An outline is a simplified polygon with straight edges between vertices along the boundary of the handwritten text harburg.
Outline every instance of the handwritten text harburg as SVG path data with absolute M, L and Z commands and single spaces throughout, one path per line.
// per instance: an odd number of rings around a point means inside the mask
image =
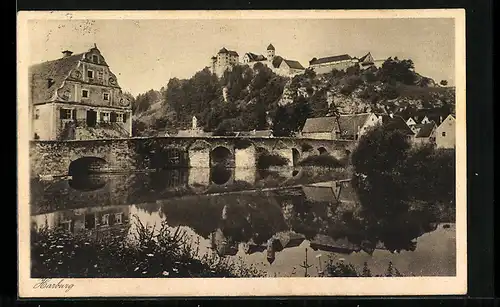
M 73 288 L 74 284 L 70 283 L 64 283 L 64 279 L 62 279 L 57 282 L 54 281 L 50 279 L 41 279 L 41 281 L 37 283 L 32 287 L 35 289 L 65 289 L 65 292 L 68 292 Z

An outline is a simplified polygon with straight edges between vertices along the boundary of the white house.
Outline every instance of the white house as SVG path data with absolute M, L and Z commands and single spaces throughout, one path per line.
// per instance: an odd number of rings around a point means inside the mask
M 455 148 L 455 118 L 451 114 L 436 128 L 436 144 L 437 148 Z

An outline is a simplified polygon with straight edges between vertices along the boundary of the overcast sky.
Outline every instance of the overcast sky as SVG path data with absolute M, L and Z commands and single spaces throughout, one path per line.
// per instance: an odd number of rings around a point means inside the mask
M 77 53 L 86 51 L 96 43 L 111 69 L 117 76 L 122 89 L 136 95 L 151 89 L 161 89 L 171 77 L 188 78 L 209 64 L 210 57 L 223 47 L 237 51 L 241 57 L 247 52 L 264 54 L 268 44 L 272 43 L 276 49 L 276 54 L 288 59 L 297 60 L 306 68 L 311 58 L 343 54 L 360 57 L 369 52 L 377 59 L 397 56 L 401 59 L 413 59 L 416 71 L 437 81 L 444 79 L 454 85 L 454 49 L 455 40 L 453 19 L 353 19 L 247 20 L 101 20 L 38 20 L 29 22 L 30 60 L 31 64 L 60 58 L 62 51 L 67 49 Z

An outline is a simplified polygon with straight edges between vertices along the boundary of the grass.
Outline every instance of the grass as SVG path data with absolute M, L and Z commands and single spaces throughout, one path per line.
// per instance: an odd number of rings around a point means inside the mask
M 119 229 L 98 238 L 87 233 L 75 235 L 61 230 L 52 230 L 44 229 L 38 232 L 32 230 L 32 277 L 60 278 L 65 277 L 72 278 L 134 278 L 181 277 L 264 277 L 264 273 L 251 266 L 229 260 L 212 253 L 201 255 L 197 247 L 193 245 L 190 238 L 178 228 L 173 230 L 168 228 L 166 223 L 162 223 L 159 229 L 142 224 L 136 216 L 134 223 L 136 227 L 134 244 L 124 239 L 128 231 L 127 227 Z

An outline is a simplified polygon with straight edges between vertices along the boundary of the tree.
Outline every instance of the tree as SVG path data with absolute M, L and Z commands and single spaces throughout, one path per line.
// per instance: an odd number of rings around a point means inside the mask
M 414 72 L 414 65 L 412 60 L 400 60 L 396 57 L 393 59 L 390 57 L 383 63 L 381 67 L 378 71 L 378 75 L 381 81 L 390 83 L 394 83 L 399 82 L 409 85 L 414 85 L 416 80 L 416 76 Z

